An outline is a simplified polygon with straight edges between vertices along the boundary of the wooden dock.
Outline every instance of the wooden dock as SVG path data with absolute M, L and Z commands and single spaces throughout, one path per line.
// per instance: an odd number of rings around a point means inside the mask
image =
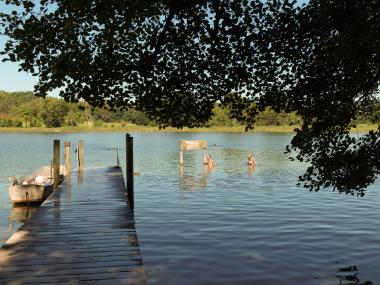
M 18 230 L 4 245 L 0 250 L 0 284 L 146 284 L 145 275 L 132 213 L 126 199 L 126 191 L 121 169 L 117 168 L 85 169 L 83 176 L 73 176 L 57 189 L 40 207 L 33 215 L 31 219 Z

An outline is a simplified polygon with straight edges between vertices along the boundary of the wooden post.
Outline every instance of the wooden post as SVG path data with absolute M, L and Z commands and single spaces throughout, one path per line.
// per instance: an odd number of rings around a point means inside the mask
M 71 172 L 70 154 L 70 142 L 64 142 L 65 148 L 65 161 L 66 173 L 66 177 L 69 177 Z
M 125 172 L 126 171 L 125 175 L 126 179 L 126 183 L 127 185 L 128 173 L 128 140 L 130 136 L 131 135 L 127 133 L 126 136 L 126 144 L 125 142 L 126 150 L 126 168 Z
M 54 182 L 53 186 L 54 190 L 56 189 L 59 183 L 60 162 L 60 140 L 54 140 L 54 153 L 53 160 L 54 178 Z
M 78 164 L 79 170 L 83 170 L 84 164 L 84 144 L 83 140 L 80 140 L 78 146 Z
M 133 178 L 134 180 L 133 167 L 133 137 L 131 137 L 128 133 L 126 136 L 127 145 L 126 149 L 127 149 L 126 153 L 127 165 L 127 192 L 128 200 L 133 214 L 134 210 L 134 185 Z
M 183 165 L 183 151 L 184 150 L 180 149 L 180 165 Z
M 117 162 L 116 166 L 120 167 L 118 166 L 120 166 L 119 157 L 119 148 L 117 145 L 116 152 L 117 158 Z

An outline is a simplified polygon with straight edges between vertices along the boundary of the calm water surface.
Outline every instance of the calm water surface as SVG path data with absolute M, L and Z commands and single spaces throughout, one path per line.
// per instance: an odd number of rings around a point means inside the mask
M 289 161 L 283 153 L 286 144 L 290 142 L 291 135 L 267 134 L 135 133 L 134 137 L 135 147 L 135 170 L 142 175 L 135 177 L 135 207 L 136 225 L 149 284 L 301 284 L 372 284 L 380 284 L 380 182 L 369 187 L 366 196 L 362 198 L 325 191 L 314 193 L 295 186 L 297 177 L 306 168 L 302 164 Z M 14 174 L 18 176 L 26 175 L 44 164 L 49 164 L 52 157 L 52 140 L 71 141 L 74 147 L 79 139 L 84 139 L 86 167 L 96 167 L 114 165 L 116 160 L 114 147 L 121 146 L 121 157 L 125 156 L 124 133 L 36 134 L 4 134 L 0 135 L 0 238 L 3 243 L 31 213 L 12 209 L 7 195 L 8 177 Z M 217 163 L 216 168 L 211 172 L 203 168 L 201 151 L 185 151 L 185 163 L 182 170 L 179 166 L 178 143 L 180 139 L 207 139 L 210 146 L 209 151 Z M 258 164 L 257 170 L 251 172 L 245 163 L 249 151 L 254 151 Z

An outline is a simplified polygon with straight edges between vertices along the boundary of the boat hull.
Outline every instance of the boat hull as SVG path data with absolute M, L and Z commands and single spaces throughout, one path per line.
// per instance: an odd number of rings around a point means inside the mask
M 9 187 L 9 195 L 10 199 L 14 204 L 27 203 L 42 203 L 51 193 L 53 189 L 53 185 L 52 184 L 44 185 L 28 184 L 30 185 L 13 185 Z
M 29 176 L 23 179 L 19 180 L 14 176 L 10 177 L 11 183 L 8 190 L 10 199 L 14 204 L 40 204 L 52 193 L 53 189 L 53 180 L 52 176 L 53 172 L 53 167 L 46 165 L 48 166 L 43 166 Z M 66 174 L 66 170 L 64 166 L 60 165 L 60 172 L 58 184 L 59 184 L 63 181 Z M 42 181 L 37 181 L 38 178 L 42 178 L 43 183 L 39 183 Z

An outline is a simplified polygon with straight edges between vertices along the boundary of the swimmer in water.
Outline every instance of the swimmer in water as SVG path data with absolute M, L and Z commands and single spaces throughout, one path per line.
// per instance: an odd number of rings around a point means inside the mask
M 248 156 L 248 163 L 247 161 L 248 166 L 253 167 L 255 167 L 257 164 L 255 159 L 253 155 L 253 153 L 249 153 Z
M 216 164 L 214 160 L 212 159 L 211 155 L 207 155 L 207 160 L 208 168 L 210 169 L 214 168 Z

